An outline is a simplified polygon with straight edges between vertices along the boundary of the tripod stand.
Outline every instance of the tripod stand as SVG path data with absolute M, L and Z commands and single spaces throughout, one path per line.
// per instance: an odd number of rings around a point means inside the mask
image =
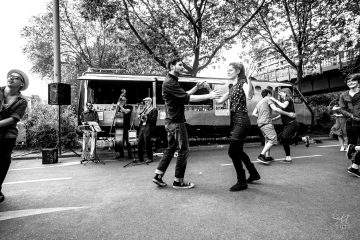
M 130 162 L 123 166 L 124 168 L 130 165 L 137 165 L 144 164 L 148 165 L 149 164 L 144 161 L 140 162 L 139 160 L 138 162 L 135 156 L 135 152 L 137 151 L 137 134 L 136 130 L 132 129 L 133 130 L 129 130 L 128 133 L 129 142 L 131 146 L 131 151 L 134 159 Z
M 83 162 L 85 167 L 85 164 L 90 162 L 90 161 L 94 163 L 101 163 L 105 165 L 105 162 L 100 159 L 97 154 L 96 149 L 97 132 L 101 131 L 101 129 L 96 127 L 97 123 L 94 126 L 93 122 L 89 122 L 88 121 L 89 125 L 83 125 L 78 128 L 82 131 L 83 135 L 83 147 L 82 160 L 80 161 L 81 165 Z M 90 147 L 89 145 L 90 142 Z

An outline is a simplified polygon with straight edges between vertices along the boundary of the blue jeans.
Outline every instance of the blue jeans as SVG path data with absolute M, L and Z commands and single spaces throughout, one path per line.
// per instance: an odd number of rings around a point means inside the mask
M 167 137 L 168 145 L 160 162 L 155 173 L 158 174 L 164 175 L 174 155 L 175 151 L 179 148 L 178 155 L 175 168 L 175 179 L 183 179 L 185 172 L 187 163 L 187 159 L 189 154 L 189 143 L 187 131 L 185 123 L 172 123 L 164 125 L 167 132 Z

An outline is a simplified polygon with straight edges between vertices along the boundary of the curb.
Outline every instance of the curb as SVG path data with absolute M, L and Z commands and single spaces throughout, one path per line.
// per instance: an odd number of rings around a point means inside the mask
M 26 152 L 18 150 L 14 150 L 16 151 L 13 151 L 12 160 L 32 160 L 37 159 L 41 160 L 42 158 L 42 153 L 39 151 L 34 151 Z M 190 146 L 190 150 L 193 151 L 213 150 L 220 149 L 227 149 L 229 144 L 227 143 L 223 143 L 225 144 L 214 144 L 204 145 Z M 70 151 L 71 152 L 65 152 L 58 156 L 59 159 L 74 157 L 79 157 L 74 153 Z M 259 142 L 249 142 L 245 144 L 245 147 L 257 147 L 262 144 Z M 329 141 L 336 140 L 330 137 L 315 137 L 314 139 L 322 141 Z M 109 152 L 106 150 L 101 149 L 101 147 L 98 147 L 97 150 L 99 154 L 109 154 L 114 153 L 113 151 Z M 80 151 L 76 151 L 80 156 L 81 154 L 81 149 Z M 302 142 L 298 144 L 303 144 Z M 157 152 L 161 152 L 163 151 L 159 151 Z

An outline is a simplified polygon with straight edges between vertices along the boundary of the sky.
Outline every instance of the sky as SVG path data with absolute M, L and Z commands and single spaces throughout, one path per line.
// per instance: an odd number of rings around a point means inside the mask
M 25 43 L 20 34 L 22 28 L 28 24 L 31 17 L 37 15 L 45 10 L 46 3 L 52 0 L 5 0 L 1 2 L 0 15 L 0 31 L 2 36 L 0 39 L 0 86 L 6 85 L 7 74 L 10 69 L 19 69 L 25 72 L 28 76 L 30 80 L 29 88 L 22 93 L 27 96 L 34 95 L 39 95 L 42 99 L 47 100 L 47 89 L 48 83 L 43 80 L 37 75 L 31 72 L 31 63 L 22 51 L 22 47 Z M 216 68 L 210 68 L 201 72 L 198 76 L 213 77 L 226 77 L 226 67 L 228 62 L 239 61 L 237 51 L 233 49 L 233 50 L 223 52 L 227 59 L 226 63 L 222 64 L 216 64 Z
M 26 96 L 34 95 L 38 95 L 45 100 L 47 99 L 47 83 L 38 76 L 30 72 L 31 64 L 27 57 L 23 54 L 22 49 L 24 42 L 20 35 L 21 29 L 28 24 L 30 18 L 45 10 L 46 3 L 50 0 L 14 0 L 8 1 L 1 1 L 0 16 L 0 30 L 1 34 L 0 43 L 0 86 L 6 86 L 7 74 L 10 69 L 18 69 L 23 71 L 29 76 L 29 88 L 22 93 Z

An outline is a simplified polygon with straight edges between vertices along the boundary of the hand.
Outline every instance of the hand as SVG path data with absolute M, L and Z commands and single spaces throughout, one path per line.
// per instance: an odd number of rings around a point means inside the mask
M 221 91 L 219 90 L 213 90 L 209 92 L 210 96 L 210 99 L 217 99 L 221 97 L 222 95 L 221 96 Z
M 290 114 L 289 112 L 289 117 L 294 118 L 296 118 L 296 113 L 291 112 Z
M 197 89 L 201 89 L 205 87 L 205 84 L 209 85 L 208 84 L 206 81 L 200 81 L 199 83 L 198 81 L 196 85 Z

